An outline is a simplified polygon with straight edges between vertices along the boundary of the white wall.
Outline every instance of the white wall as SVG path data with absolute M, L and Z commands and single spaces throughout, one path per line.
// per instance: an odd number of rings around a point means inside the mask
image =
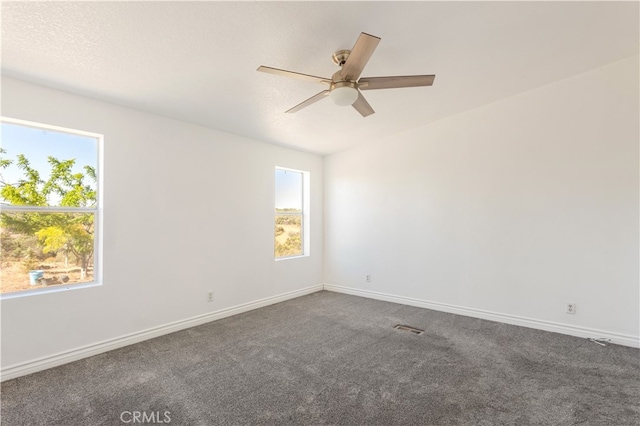
M 428 301 L 461 308 L 473 316 L 493 311 L 509 321 L 509 316 L 556 324 L 620 334 L 637 343 L 639 331 L 639 156 L 638 57 L 634 57 L 389 138 L 381 143 L 365 145 L 325 158 L 325 283 L 363 291 L 404 297 L 416 301 Z M 565 314 L 565 302 L 577 303 L 577 315 Z M 364 282 L 367 274 L 373 276 L 370 283 Z
M 2 112 L 4 116 L 104 134 L 104 285 L 97 287 L 2 300 L 2 368 L 8 367 L 214 311 L 297 290 L 322 283 L 322 157 L 283 148 L 180 122 L 4 78 L 2 82 Z M 273 252 L 274 169 L 277 165 L 311 172 L 311 256 L 275 262 Z M 215 292 L 215 302 L 207 303 L 206 292 L 211 289 Z

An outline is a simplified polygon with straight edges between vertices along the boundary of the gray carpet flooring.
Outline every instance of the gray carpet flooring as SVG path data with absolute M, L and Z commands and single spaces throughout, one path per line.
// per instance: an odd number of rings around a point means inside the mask
M 198 425 L 308 424 L 365 425 L 640 425 L 640 350 L 616 345 L 600 346 L 588 340 L 385 302 L 324 291 L 165 336 L 2 383 L 2 425 L 106 425 L 147 424 Z M 426 330 L 422 336 L 391 328 L 397 324 L 407 324 Z

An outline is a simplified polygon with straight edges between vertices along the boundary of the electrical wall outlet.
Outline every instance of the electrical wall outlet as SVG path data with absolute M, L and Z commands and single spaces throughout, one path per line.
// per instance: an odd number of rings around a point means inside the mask
M 208 294 L 208 302 L 212 302 L 214 299 L 214 295 L 213 291 L 208 291 L 207 296 Z
M 566 313 L 569 314 L 575 314 L 576 312 L 576 304 L 571 302 L 568 302 L 566 306 Z
M 369 283 L 371 282 L 371 275 L 366 275 L 366 282 Z

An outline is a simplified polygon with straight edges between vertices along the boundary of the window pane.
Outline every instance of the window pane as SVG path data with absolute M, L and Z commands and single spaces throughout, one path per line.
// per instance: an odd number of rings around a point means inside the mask
M 0 148 L 0 200 L 3 204 L 37 206 L 89 207 L 96 205 L 96 176 L 98 140 L 88 136 L 76 135 L 44 129 L 8 123 L 1 123 L 2 148 Z
M 1 247 L 0 254 L 0 273 L 1 293 L 11 292 L 84 282 L 94 281 L 94 229 L 95 217 L 94 213 L 60 213 L 4 212 L 0 214 L 1 231 L 0 236 Z
M 303 174 L 300 172 L 289 171 L 289 170 L 276 169 L 276 213 L 281 212 L 302 212 L 303 204 Z
M 302 214 L 295 214 L 293 215 L 275 215 L 275 249 L 276 257 L 298 256 L 303 254 L 301 233 L 302 225 Z

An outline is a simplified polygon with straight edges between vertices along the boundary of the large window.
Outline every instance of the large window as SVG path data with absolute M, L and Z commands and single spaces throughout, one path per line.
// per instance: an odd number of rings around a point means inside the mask
M 0 150 L 0 264 L 0 292 L 3 296 L 36 293 L 51 289 L 61 289 L 96 283 L 99 276 L 98 236 L 99 224 L 99 152 L 102 136 L 95 134 L 65 129 L 12 119 L 2 118 L 0 122 L 2 143 Z
M 308 254 L 308 217 L 307 213 L 308 207 L 308 189 L 309 173 L 290 169 L 276 168 L 275 173 L 275 185 L 276 189 L 275 206 L 275 259 L 301 256 Z

